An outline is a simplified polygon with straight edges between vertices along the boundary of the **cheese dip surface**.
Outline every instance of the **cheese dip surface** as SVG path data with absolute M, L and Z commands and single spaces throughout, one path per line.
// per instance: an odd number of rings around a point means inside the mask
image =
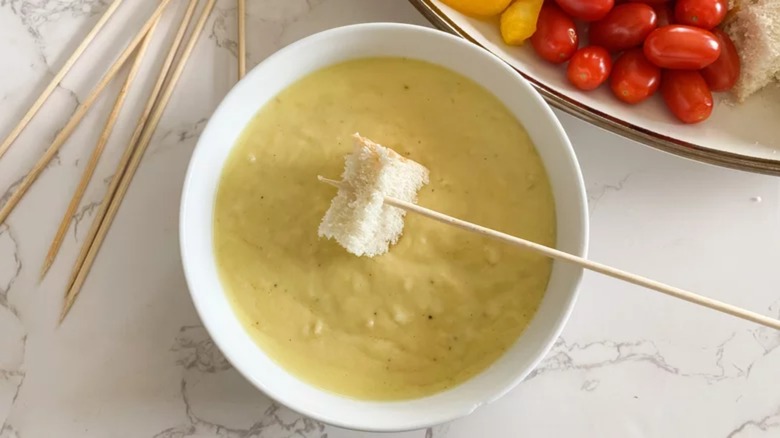
M 343 157 L 352 151 L 352 134 L 356 131 L 430 168 L 430 182 L 419 192 L 419 205 L 547 245 L 555 246 L 555 214 L 552 193 L 542 162 L 522 126 L 497 98 L 469 79 L 443 68 L 423 62 L 398 58 L 376 58 L 350 61 L 320 70 L 299 80 L 268 102 L 245 129 L 223 168 L 215 206 L 214 246 L 221 282 L 238 317 L 258 346 L 285 370 L 316 387 L 350 397 L 373 400 L 397 400 L 428 396 L 464 382 L 492 364 L 516 341 L 536 311 L 548 283 L 552 262 L 544 257 L 409 213 L 402 238 L 387 254 L 373 258 L 352 256 L 332 240 L 318 240 L 317 228 L 336 190 L 318 181 L 317 175 L 336 177 L 343 171 Z

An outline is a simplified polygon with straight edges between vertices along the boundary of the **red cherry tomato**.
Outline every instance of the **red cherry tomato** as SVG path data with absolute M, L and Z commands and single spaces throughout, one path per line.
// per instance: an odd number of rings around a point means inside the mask
M 582 90 L 593 90 L 599 86 L 608 78 L 611 71 L 612 65 L 610 54 L 606 49 L 596 46 L 588 46 L 578 50 L 572 57 L 567 68 L 567 76 L 569 80 L 573 85 Z
M 661 78 L 661 69 L 656 66 L 647 60 L 639 47 L 625 52 L 618 58 L 614 64 L 610 78 L 610 87 L 614 95 L 619 99 L 630 104 L 636 104 L 646 99 L 655 93 L 660 86 Z
M 704 79 L 698 71 L 686 70 L 668 70 L 663 73 L 661 89 L 662 96 L 667 106 L 678 119 L 689 124 L 701 122 L 709 117 L 713 109 L 713 100 L 711 92 Z
M 569 60 L 577 49 L 579 40 L 574 21 L 557 6 L 553 3 L 546 3 L 542 8 L 538 17 L 536 30 L 531 38 L 531 42 L 537 54 L 542 58 L 550 62 L 558 64 Z
M 711 32 L 718 38 L 721 49 L 721 53 L 717 60 L 700 71 L 703 77 L 712 91 L 726 91 L 732 88 L 740 76 L 740 59 L 736 47 L 728 35 L 721 30 L 716 28 Z
M 571 17 L 585 21 L 595 21 L 604 18 L 614 6 L 614 0 L 555 0 L 558 5 Z
M 709 30 L 720 24 L 724 19 L 728 9 L 728 5 L 726 0 L 678 0 L 675 6 L 675 18 L 678 23 L 697 27 Z
M 657 17 L 652 7 L 643 3 L 628 3 L 615 6 L 603 19 L 591 23 L 589 29 L 589 44 L 600 46 L 612 51 L 618 51 L 641 45 L 650 32 L 656 28 Z
M 666 2 L 662 3 L 654 4 L 653 8 L 656 13 L 657 19 L 657 26 L 662 27 L 670 25 L 675 23 L 674 18 L 674 8 L 671 2 Z
M 639 3 L 643 3 L 653 5 L 666 4 L 670 3 L 671 0 L 628 0 L 628 2 Z
M 644 43 L 644 53 L 648 60 L 662 68 L 673 69 L 698 70 L 714 62 L 720 54 L 720 46 L 716 37 L 709 31 L 685 25 L 670 25 L 653 30 L 647 37 Z

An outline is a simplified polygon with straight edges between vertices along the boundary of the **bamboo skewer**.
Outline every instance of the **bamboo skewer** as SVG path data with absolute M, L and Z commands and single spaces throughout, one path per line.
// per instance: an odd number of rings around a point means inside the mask
M 172 0 L 161 0 L 159 6 L 137 34 L 107 71 L 99 82 L 92 90 L 89 95 L 76 110 L 64 127 L 57 135 L 52 143 L 32 169 L 25 177 L 6 203 L 0 210 L 0 224 L 4 223 L 15 207 L 58 151 L 67 140 L 105 88 L 116 75 L 123 65 L 136 49 L 152 26 L 160 16 L 166 5 Z
M 780 321 L 742 308 L 703 296 L 650 279 L 624 271 L 527 240 L 465 221 L 444 214 L 415 204 L 390 197 L 384 197 L 384 203 L 464 230 L 499 240 L 512 245 L 527 249 L 554 259 L 577 265 L 583 268 L 640 286 L 692 303 L 775 329 L 780 330 Z M 341 182 L 319 176 L 320 181 L 339 187 Z
M 170 79 L 166 81 L 165 87 L 157 102 L 140 139 L 119 185 L 100 224 L 97 234 L 89 249 L 84 261 L 67 293 L 60 320 L 63 320 L 72 306 L 81 289 L 98 252 L 128 188 L 146 150 L 181 75 L 215 4 L 216 0 L 208 0 L 191 33 L 188 41 L 171 74 Z
M 190 23 L 199 0 L 190 0 L 189 6 L 182 18 L 181 23 L 173 40 L 161 68 L 156 81 L 140 116 L 135 129 L 116 168 L 115 173 L 103 198 L 98 212 L 95 216 L 80 251 L 69 278 L 66 291 L 70 289 L 86 259 L 88 253 L 107 211 L 113 197 L 120 183 L 133 154 L 135 147 L 154 108 L 179 48 Z
M 245 76 L 246 72 L 246 0 L 237 0 L 237 7 L 238 33 L 238 72 L 239 80 Z
M 67 60 L 28 110 L 17 124 L 0 144 L 0 157 L 2 157 L 40 109 L 51 94 L 61 82 L 73 66 L 121 4 L 123 0 L 115 0 L 106 10 L 92 29 Z
M 51 266 L 60 248 L 73 217 L 82 199 L 113 130 L 130 88 L 138 74 L 146 52 L 152 39 L 155 29 L 159 22 L 159 17 L 149 30 L 140 46 L 137 50 L 134 61 L 124 83 L 117 96 L 102 131 L 86 165 L 78 185 L 62 219 L 48 251 L 39 278 L 43 278 Z

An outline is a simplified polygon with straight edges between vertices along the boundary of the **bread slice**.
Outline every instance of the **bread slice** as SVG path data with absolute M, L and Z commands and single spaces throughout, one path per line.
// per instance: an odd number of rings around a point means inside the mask
M 384 197 L 388 196 L 409 202 L 416 202 L 417 193 L 422 186 L 428 183 L 429 170 L 424 166 L 370 140 L 355 133 L 354 138 L 354 152 L 346 157 L 344 170 L 340 187 L 321 223 L 318 232 L 319 236 L 334 239 L 349 252 L 356 255 L 372 257 L 386 253 L 391 245 L 397 243 L 403 231 L 405 211 L 395 207 L 384 205 Z
M 734 42 L 739 54 L 741 63 L 741 73 L 733 91 L 737 101 L 742 102 L 757 91 L 774 81 L 776 77 L 780 77 L 780 0 L 739 0 L 731 12 L 724 29 Z

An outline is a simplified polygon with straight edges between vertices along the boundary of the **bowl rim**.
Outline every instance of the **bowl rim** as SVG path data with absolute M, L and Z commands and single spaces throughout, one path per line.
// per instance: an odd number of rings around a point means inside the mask
M 605 130 L 653 148 L 688 159 L 714 165 L 753 173 L 780 176 L 780 160 L 762 158 L 714 149 L 674 138 L 633 124 L 599 111 L 545 85 L 532 76 L 512 66 L 512 68 L 525 78 L 548 103 L 558 109 Z M 430 0 L 408 0 L 426 19 L 438 29 L 466 40 L 493 54 L 493 52 L 481 44 L 451 19 L 435 4 Z
M 212 332 L 210 312 L 204 304 L 202 294 L 195 291 L 200 289 L 195 282 L 194 263 L 189 262 L 187 209 L 193 180 L 198 172 L 194 165 L 199 154 L 208 147 L 199 139 L 193 151 L 186 173 L 181 196 L 179 230 L 181 259 L 187 286 L 197 314 L 213 341 L 228 361 L 245 379 L 271 399 L 298 413 L 330 425 L 349 429 L 376 432 L 395 432 L 420 429 L 448 422 L 469 415 L 480 406 L 494 402 L 514 388 L 532 372 L 549 352 L 563 330 L 575 305 L 583 274 L 582 268 L 578 268 L 572 278 L 564 305 L 557 308 L 555 320 L 551 323 L 552 329 L 546 330 L 538 353 L 524 372 L 517 372 L 501 390 L 495 391 L 489 399 L 475 400 L 469 408 L 459 411 L 451 410 L 444 414 L 424 420 L 401 422 L 395 427 L 377 427 L 367 423 L 331 417 L 295 404 L 295 398 L 269 389 L 262 381 L 251 374 L 246 364 L 241 365 L 230 353 L 231 348 L 226 348 L 223 337 Z M 376 22 L 342 26 L 315 33 L 288 45 L 269 56 L 249 72 L 246 77 L 232 88 L 214 111 L 214 115 L 223 111 L 231 96 L 239 93 L 241 81 L 251 80 L 252 72 L 265 64 L 282 57 L 313 40 L 334 34 L 391 29 L 424 33 L 440 38 L 445 38 L 467 50 L 471 50 L 478 56 L 513 75 L 517 80 L 519 86 L 527 87 L 539 108 L 556 128 L 556 133 L 568 153 L 564 158 L 569 161 L 571 175 L 577 183 L 575 187 L 571 187 L 580 202 L 578 219 L 580 224 L 572 244 L 576 248 L 573 252 L 585 257 L 588 251 L 589 233 L 589 221 L 584 181 L 576 155 L 565 131 L 556 116 L 539 94 L 522 76 L 493 54 L 476 46 L 467 43 L 462 39 L 444 32 L 418 25 L 399 23 Z M 359 403 L 374 404 L 387 404 L 411 402 L 415 400 L 383 402 L 354 400 Z M 202 132 L 201 137 L 209 131 L 213 115 Z M 309 386 L 316 387 L 296 377 L 295 378 Z

